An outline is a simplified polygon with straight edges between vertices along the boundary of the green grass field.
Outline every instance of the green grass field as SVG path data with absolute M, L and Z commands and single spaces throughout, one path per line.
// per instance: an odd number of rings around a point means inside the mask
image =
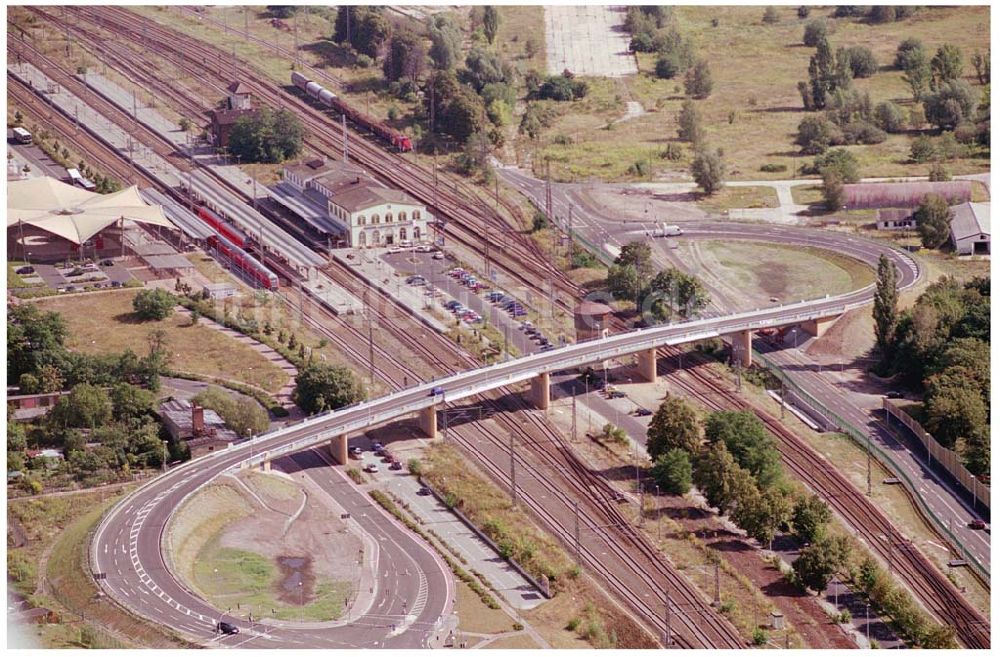
M 148 335 L 155 329 L 165 329 L 171 359 L 169 364 L 172 369 L 236 380 L 262 388 L 274 394 L 285 384 L 287 378 L 283 371 L 251 348 L 214 329 L 201 325 L 192 327 L 186 315 L 176 314 L 162 321 L 137 322 L 133 317 L 132 300 L 136 291 L 118 291 L 65 297 L 51 297 L 36 301 L 41 309 L 61 313 L 67 321 L 69 329 L 68 347 L 86 353 L 120 352 L 129 347 L 141 356 L 148 352 Z
M 290 604 L 278 600 L 276 590 L 279 571 L 272 561 L 254 552 L 220 547 L 217 534 L 198 554 L 193 569 L 193 582 L 212 604 L 222 610 L 231 609 L 236 613 L 252 610 L 255 617 L 282 620 L 322 621 L 338 619 L 343 613 L 351 588 L 347 582 L 333 582 L 324 578 L 317 579 L 314 591 L 303 597 L 304 605 Z
M 874 281 L 874 274 L 871 269 L 857 261 L 825 251 L 801 248 L 791 248 L 755 242 L 724 241 L 709 241 L 698 244 L 706 264 L 710 265 L 714 275 L 721 279 L 730 288 L 738 290 L 750 299 L 765 303 L 772 297 L 778 297 L 784 304 L 827 294 L 834 295 L 844 293 L 864 287 Z
M 692 38 L 698 55 L 709 60 L 715 87 L 710 98 L 698 102 L 712 148 L 723 147 L 731 179 L 785 179 L 803 162 L 792 142 L 798 124 L 806 115 L 795 83 L 806 79 L 809 58 L 815 50 L 800 43 L 806 20 L 797 19 L 794 7 L 778 7 L 781 21 L 767 26 L 761 22 L 762 6 L 680 6 L 675 9 L 682 35 Z M 634 161 L 662 151 L 667 141 L 676 138 L 676 119 L 683 97 L 683 79 L 661 80 L 654 77 L 655 55 L 639 55 L 640 74 L 626 79 L 629 94 L 652 113 L 604 130 L 613 108 L 624 109 L 613 101 L 623 95 L 608 81 L 594 81 L 589 98 L 562 107 L 562 115 L 544 134 L 540 142 L 526 148 L 539 150 L 534 169 L 539 174 L 543 156 L 553 156 L 552 176 L 562 181 L 593 176 L 617 180 L 636 179 L 627 170 Z M 985 53 L 989 46 L 989 12 L 986 7 L 925 7 L 903 22 L 875 26 L 849 19 L 829 19 L 833 30 L 829 37 L 832 47 L 864 45 L 872 49 L 881 68 L 872 78 L 854 80 L 855 87 L 869 92 L 874 103 L 894 99 L 908 112 L 913 101 L 899 71 L 889 70 L 898 43 L 909 36 L 920 38 L 931 52 L 944 43 L 957 44 L 965 57 L 965 79 L 974 84 L 974 71 L 969 60 L 975 49 Z M 881 145 L 849 147 L 861 161 L 863 176 L 926 175 L 928 166 L 908 163 L 910 136 L 893 135 Z M 684 144 L 684 158 L 675 162 L 654 159 L 655 176 L 668 179 L 686 173 L 690 160 L 690 147 Z M 954 173 L 982 171 L 990 166 L 987 158 L 965 158 L 949 164 Z M 758 170 L 763 163 L 786 164 L 787 172 L 765 173 Z M 568 147 L 552 143 L 557 135 L 571 135 L 575 142 Z M 827 8 L 814 7 L 809 20 L 833 13 Z M 594 112 L 594 103 L 608 105 L 606 112 Z

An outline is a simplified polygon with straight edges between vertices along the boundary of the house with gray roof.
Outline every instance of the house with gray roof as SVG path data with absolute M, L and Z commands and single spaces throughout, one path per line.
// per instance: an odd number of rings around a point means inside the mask
M 990 255 L 990 203 L 976 203 L 969 202 L 952 207 L 953 215 L 950 225 L 951 239 L 958 255 Z

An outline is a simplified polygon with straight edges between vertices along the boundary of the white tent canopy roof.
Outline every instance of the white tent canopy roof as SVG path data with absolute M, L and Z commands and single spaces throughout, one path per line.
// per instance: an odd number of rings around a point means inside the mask
M 133 186 L 115 193 L 103 195 L 87 191 L 51 178 L 46 177 L 8 183 L 7 218 L 8 228 L 21 222 L 41 229 L 80 245 L 102 230 L 122 219 L 172 228 L 176 228 L 164 214 L 160 206 L 147 205 L 139 195 L 137 187 Z

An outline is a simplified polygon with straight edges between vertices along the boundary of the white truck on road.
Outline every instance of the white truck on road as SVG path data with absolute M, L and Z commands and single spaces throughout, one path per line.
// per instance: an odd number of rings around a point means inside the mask
M 683 231 L 679 226 L 673 225 L 666 225 L 662 224 L 647 232 L 647 236 L 652 237 L 671 237 L 683 235 Z

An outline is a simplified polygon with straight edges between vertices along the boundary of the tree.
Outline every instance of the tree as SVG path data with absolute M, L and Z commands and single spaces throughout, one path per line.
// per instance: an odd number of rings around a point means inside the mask
M 689 491 L 692 485 L 692 465 L 689 453 L 682 449 L 674 448 L 659 456 L 655 461 L 652 470 L 653 479 L 665 492 L 675 495 L 684 495 Z
M 133 308 L 136 316 L 145 321 L 165 319 L 171 315 L 177 302 L 176 297 L 163 289 L 158 288 L 154 289 L 144 289 L 137 293 L 132 302 Z
M 489 5 L 484 7 L 483 20 L 483 27 L 485 36 L 490 44 L 494 43 L 499 30 L 500 20 L 500 16 L 496 7 Z
M 852 74 L 854 78 L 868 78 L 875 74 L 878 70 L 878 65 L 873 53 L 870 49 L 863 46 L 852 46 L 844 49 L 845 56 L 847 57 Z
M 932 73 L 930 65 L 925 52 L 922 47 L 907 52 L 905 56 L 904 82 L 910 87 L 912 96 L 915 101 L 919 100 L 930 82 Z M 900 55 L 897 52 L 897 61 Z
M 937 150 L 932 140 L 926 135 L 920 135 L 911 143 L 911 159 L 917 163 L 922 163 L 934 159 L 937 155 Z
M 458 63 L 462 50 L 462 35 L 461 31 L 448 14 L 437 14 L 431 20 L 429 32 L 432 43 L 429 54 L 436 68 L 447 71 L 455 68 Z
M 112 402 L 108 394 L 103 388 L 85 383 L 75 385 L 70 393 L 61 397 L 50 413 L 49 419 L 56 427 L 84 427 L 92 429 L 111 420 L 113 409 Z
M 649 307 L 657 321 L 667 321 L 678 315 L 684 319 L 703 309 L 710 301 L 708 293 L 701 281 L 694 276 L 674 268 L 670 268 L 662 271 L 653 278 L 649 285 L 647 299 L 644 305 Z
M 975 69 L 978 82 L 982 85 L 986 85 L 990 83 L 991 74 L 990 73 L 990 51 L 988 50 L 985 56 L 977 49 L 971 58 L 971 62 Z
M 474 46 L 466 57 L 465 62 L 465 69 L 459 72 L 460 79 L 473 87 L 478 93 L 488 84 L 504 82 L 508 83 L 513 82 L 516 75 L 515 70 L 501 55 L 482 46 Z
M 873 111 L 873 118 L 877 126 L 886 132 L 893 133 L 901 132 L 903 129 L 903 116 L 899 106 L 890 101 L 885 101 L 878 104 Z
M 267 11 L 272 17 L 280 19 L 287 19 L 291 18 L 298 8 L 294 5 L 288 6 L 283 5 L 279 6 L 275 5 L 266 6 Z
M 869 11 L 868 17 L 871 22 L 876 24 L 894 22 L 896 19 L 896 12 L 894 6 L 872 6 Z
M 844 207 L 845 201 L 844 180 L 842 175 L 839 171 L 831 169 L 826 171 L 822 175 L 822 191 L 825 207 L 832 212 L 839 210 Z
M 127 383 L 119 383 L 112 387 L 110 396 L 113 409 L 113 415 L 116 421 L 125 421 L 131 419 L 136 419 L 151 415 L 154 411 L 155 397 L 151 392 Z
M 17 380 L 22 374 L 38 372 L 43 365 L 63 361 L 67 355 L 64 343 L 68 330 L 65 320 L 57 312 L 41 311 L 37 305 L 28 303 L 8 307 L 7 332 L 7 370 L 8 381 Z
M 831 145 L 843 143 L 843 135 L 839 128 L 825 117 L 817 116 L 807 116 L 799 123 L 795 143 L 800 146 L 804 154 L 815 154 L 822 153 Z
M 806 543 L 814 543 L 825 534 L 826 526 L 832 518 L 832 513 L 828 505 L 815 494 L 802 496 L 797 499 L 793 507 L 791 515 L 791 522 L 794 534 L 802 541 Z
M 809 47 L 815 47 L 819 44 L 820 40 L 825 40 L 827 36 L 827 22 L 823 19 L 814 19 L 806 24 L 803 35 L 803 44 Z
M 682 140 L 697 146 L 703 143 L 705 136 L 705 132 L 703 127 L 700 113 L 694 101 L 687 99 L 683 101 L 680 112 L 678 116 L 678 137 Z
M 927 120 L 943 129 L 953 129 L 965 119 L 972 119 L 977 105 L 976 94 L 968 83 L 962 80 L 955 80 L 940 84 L 936 93 L 930 94 L 922 99 Z
M 723 443 L 738 464 L 752 474 L 761 488 L 766 488 L 776 483 L 781 475 L 780 457 L 771 438 L 757 416 L 751 411 L 717 411 L 709 414 L 705 422 L 705 437 L 712 443 Z
M 351 371 L 345 367 L 328 365 L 324 363 L 314 363 L 299 371 L 296 377 L 295 401 L 307 413 L 312 414 L 337 409 L 362 400 L 364 396 L 364 390 Z
M 485 129 L 483 120 L 485 112 L 481 98 L 470 88 L 459 83 L 454 73 L 450 71 L 439 71 L 430 79 L 425 97 L 429 116 L 433 117 L 432 127 L 435 131 L 450 135 L 460 142 L 465 143 L 473 135 Z
M 569 101 L 582 98 L 587 94 L 589 87 L 584 80 L 575 80 L 564 75 L 548 76 L 540 85 L 535 94 L 536 98 L 560 101 Z
M 691 166 L 691 174 L 695 181 L 706 194 L 712 194 L 722 189 L 725 185 L 725 168 L 721 156 L 716 152 L 701 150 L 696 154 Z
M 687 95 L 700 99 L 707 98 L 711 93 L 713 87 L 713 83 L 709 66 L 707 60 L 703 59 L 699 59 L 695 63 L 693 67 L 689 69 L 685 76 L 684 87 Z
M 850 87 L 851 79 L 849 60 L 845 51 L 841 50 L 835 56 L 825 36 L 817 41 L 816 52 L 810 59 L 808 71 L 809 83 L 808 109 L 822 109 L 826 107 L 827 97 L 839 89 L 846 89 Z
M 938 50 L 930 62 L 931 74 L 930 86 L 932 90 L 936 90 L 944 83 L 959 79 L 962 74 L 963 65 L 961 49 L 952 44 L 944 44 Z
M 879 257 L 877 278 L 873 309 L 873 318 L 875 322 L 875 330 L 876 344 L 884 364 L 890 362 L 893 355 L 891 350 L 895 344 L 895 334 L 899 319 L 897 306 L 898 298 L 897 285 L 898 281 L 896 268 L 884 253 Z
M 383 45 L 389 38 L 391 34 L 391 28 L 380 7 L 349 5 L 342 5 L 338 9 L 333 40 L 338 43 L 348 43 L 357 51 L 373 59 L 377 58 Z
M 951 370 L 931 376 L 927 381 L 924 400 L 928 431 L 944 446 L 953 447 L 962 439 L 989 435 L 989 429 L 986 406 L 974 379 L 963 370 Z
M 950 237 L 950 224 L 953 217 L 953 213 L 944 197 L 937 194 L 928 194 L 920 204 L 913 214 L 922 243 L 925 248 L 936 249 L 942 246 Z
M 694 471 L 694 483 L 702 491 L 710 505 L 717 508 L 720 514 L 724 514 L 758 492 L 752 475 L 746 470 L 738 465 L 723 443 L 719 442 L 711 446 L 697 458 Z
M 422 38 L 409 31 L 401 31 L 394 34 L 390 39 L 386 57 L 383 63 L 383 72 L 387 80 L 392 81 L 406 80 L 415 85 L 424 72 L 426 57 L 426 52 Z
M 844 570 L 848 562 L 851 550 L 846 538 L 842 536 L 833 537 L 823 536 L 816 542 L 800 551 L 799 557 L 792 564 L 799 581 L 805 586 L 819 593 L 825 591 L 833 575 Z
M 860 166 L 856 158 L 851 152 L 846 149 L 833 149 L 819 156 L 815 160 L 815 168 L 821 175 L 831 171 L 836 172 L 844 183 L 856 183 L 860 181 Z
M 921 64 L 926 61 L 926 52 L 923 44 L 920 39 L 911 37 L 906 39 L 899 44 L 896 51 L 894 62 L 895 68 L 905 71 L 910 70 L 916 64 Z
M 697 411 L 686 399 L 668 394 L 651 419 L 647 432 L 646 448 L 651 459 L 655 461 L 672 449 L 680 449 L 693 454 L 700 450 L 702 439 L 702 429 Z
M 784 494 L 776 488 L 771 488 L 750 496 L 736 507 L 731 516 L 734 522 L 762 545 L 769 545 L 781 526 L 787 522 L 791 513 L 791 507 L 788 500 Z
M 608 270 L 607 284 L 609 290 L 615 298 L 633 300 L 638 304 L 640 291 L 644 288 L 637 271 L 633 265 L 624 265 L 612 264 Z
M 931 182 L 944 182 L 952 180 L 952 174 L 941 162 L 936 162 L 932 164 L 929 172 L 928 179 Z
M 663 79 L 673 79 L 680 71 L 682 67 L 677 55 L 673 54 L 662 54 L 658 56 L 655 66 L 655 73 L 658 78 Z

